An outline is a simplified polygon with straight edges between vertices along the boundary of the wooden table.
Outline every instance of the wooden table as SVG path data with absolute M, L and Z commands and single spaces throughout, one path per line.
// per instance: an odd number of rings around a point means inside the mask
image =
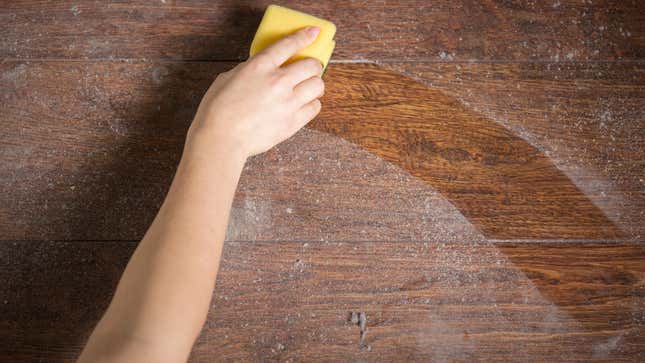
M 190 361 L 542 361 L 644 361 L 645 353 L 644 151 L 645 147 L 645 3 L 638 1 L 477 2 L 442 1 L 285 1 L 281 4 L 333 20 L 338 27 L 336 52 L 325 76 L 327 87 L 321 115 L 295 137 L 247 163 L 235 199 L 223 260 L 209 317 Z M 14 1 L 0 4 L 0 298 L 0 361 L 70 361 L 76 357 L 108 302 L 126 262 L 159 207 L 180 156 L 184 136 L 201 96 L 216 75 L 243 60 L 267 1 Z M 367 318 L 363 329 L 350 321 L 353 312 Z

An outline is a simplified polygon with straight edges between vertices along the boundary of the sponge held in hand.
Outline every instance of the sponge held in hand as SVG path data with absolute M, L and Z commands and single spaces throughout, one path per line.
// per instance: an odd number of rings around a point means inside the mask
M 290 63 L 305 58 L 313 58 L 317 59 L 326 67 L 331 57 L 335 45 L 334 36 L 336 31 L 336 27 L 332 22 L 307 14 L 277 5 L 269 5 L 266 10 L 251 45 L 250 52 L 250 56 L 254 55 L 283 37 L 303 28 L 310 26 L 318 26 L 321 30 L 316 40 L 311 45 L 300 51 L 285 63 Z

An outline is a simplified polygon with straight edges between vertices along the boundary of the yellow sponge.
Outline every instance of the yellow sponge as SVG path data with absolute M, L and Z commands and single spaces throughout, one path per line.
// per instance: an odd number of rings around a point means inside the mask
M 300 59 L 311 57 L 319 60 L 323 65 L 326 68 L 336 43 L 333 39 L 336 31 L 336 26 L 331 22 L 297 11 L 277 5 L 269 5 L 266 10 L 254 38 L 250 48 L 250 57 L 283 37 L 307 26 L 318 26 L 321 30 L 315 42 L 292 57 L 285 64 L 293 62 Z

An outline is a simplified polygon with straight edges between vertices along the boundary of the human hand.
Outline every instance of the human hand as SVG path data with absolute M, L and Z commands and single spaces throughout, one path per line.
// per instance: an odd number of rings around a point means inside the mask
M 197 135 L 205 135 L 209 143 L 223 144 L 241 153 L 244 158 L 264 152 L 293 135 L 320 112 L 321 104 L 319 100 L 324 91 L 324 83 L 321 78 L 323 68 L 318 60 L 310 58 L 281 66 L 287 60 L 314 41 L 321 29 L 315 27 L 309 27 L 294 33 L 280 40 L 231 70 L 218 75 L 202 100 L 189 132 L 188 141 Z

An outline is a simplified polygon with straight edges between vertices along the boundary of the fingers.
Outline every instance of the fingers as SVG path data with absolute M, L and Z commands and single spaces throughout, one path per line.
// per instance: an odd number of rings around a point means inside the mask
M 299 51 L 314 42 L 320 32 L 320 28 L 316 27 L 307 27 L 285 37 L 261 51 L 257 56 L 265 57 L 269 59 L 274 66 L 278 67 L 280 66 Z
M 304 105 L 300 110 L 296 112 L 294 121 L 296 124 L 297 130 L 303 127 L 312 120 L 318 115 L 321 109 L 321 104 L 320 100 L 316 99 Z
M 290 64 L 286 66 L 282 67 L 285 72 L 285 78 L 289 84 L 296 85 L 312 77 L 317 76 L 321 77 L 323 70 L 322 64 L 317 59 L 311 58 L 307 58 Z
M 309 78 L 297 85 L 294 89 L 294 98 L 296 103 L 301 105 L 309 103 L 314 100 L 321 97 L 324 93 L 324 83 L 319 76 L 314 76 Z

